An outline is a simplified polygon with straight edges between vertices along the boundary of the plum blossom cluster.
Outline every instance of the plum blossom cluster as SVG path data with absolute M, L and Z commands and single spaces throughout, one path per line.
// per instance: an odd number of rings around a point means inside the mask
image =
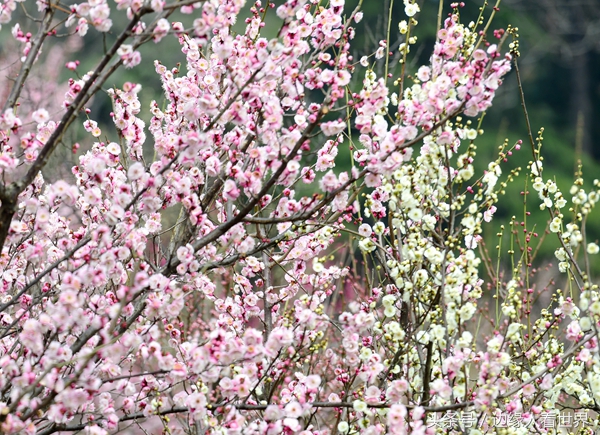
M 411 156 L 412 148 L 408 148 L 419 133 L 419 128 L 426 132 L 434 130 L 440 120 L 463 111 L 466 116 L 474 116 L 486 110 L 491 104 L 495 91 L 501 82 L 501 78 L 510 70 L 510 56 L 501 56 L 495 43 L 488 46 L 487 52 L 481 49 L 472 50 L 474 34 L 466 27 L 456 22 L 457 16 L 446 20 L 445 27 L 438 32 L 439 40 L 436 45 L 430 66 L 421 66 L 418 71 L 419 82 L 404 91 L 402 98 L 395 94 L 391 95 L 391 100 L 397 107 L 397 113 L 393 114 L 398 121 L 390 127 L 385 118 L 390 100 L 389 92 L 382 77 L 378 81 L 373 71 L 368 71 L 365 80 L 365 87 L 360 96 L 361 103 L 356 106 L 356 126 L 362 134 L 360 140 L 366 149 L 356 152 L 355 158 L 360 162 L 365 162 L 370 173 L 389 176 Z M 448 129 L 439 133 L 438 144 L 448 147 L 450 153 L 454 152 L 459 140 L 458 133 Z M 471 134 L 469 128 L 460 132 L 461 138 Z M 370 184 L 375 186 L 376 181 L 371 179 Z
M 533 290 L 521 276 L 529 267 L 530 246 L 513 272 L 513 279 L 503 284 L 496 278 L 497 315 L 492 331 L 482 344 L 473 337 L 477 330 L 469 325 L 485 299 L 485 289 L 495 289 L 479 275 L 486 258 L 475 251 L 482 240 L 482 226 L 493 218 L 500 192 L 507 186 L 502 180 L 502 163 L 521 147 L 519 142 L 511 148 L 502 147 L 499 156 L 478 179 L 475 175 L 476 139 L 479 133 L 463 115 L 475 115 L 491 103 L 491 98 L 510 66 L 509 57 L 500 56 L 497 45 L 489 44 L 486 49 L 465 50 L 462 44 L 474 47 L 475 34 L 458 23 L 456 16 L 447 20 L 445 28 L 439 31 L 431 66 L 420 67 L 416 83 L 404 91 L 404 98 L 392 97 L 398 108 L 397 123 L 388 130 L 384 116 L 379 117 L 380 126 L 363 122 L 357 109 L 362 144 L 390 157 L 383 165 L 357 151 L 354 157 L 379 177 L 364 180 L 374 188 L 366 197 L 364 215 L 376 223 L 362 223 L 358 229 L 359 248 L 378 271 L 379 287 L 370 287 L 373 296 L 354 310 L 362 328 L 366 312 L 373 314 L 366 326 L 376 340 L 363 340 L 357 330 L 354 346 L 346 340 L 347 361 L 357 360 L 376 373 L 365 381 L 365 398 L 354 403 L 357 420 L 344 422 L 342 429 L 360 432 L 380 411 L 370 408 L 366 390 L 391 384 L 389 379 L 400 379 L 402 403 L 415 406 L 413 414 L 421 415 L 423 403 L 438 409 L 474 409 L 479 427 L 447 427 L 445 433 L 486 433 L 495 431 L 494 412 L 509 412 L 532 418 L 569 403 L 593 409 L 596 378 L 581 360 L 580 353 L 590 368 L 597 351 L 596 313 L 597 287 L 589 282 L 590 271 L 579 268 L 575 248 L 582 243 L 590 256 L 598 252 L 596 243 L 586 244 L 582 227 L 596 200 L 597 192 L 585 193 L 582 177 L 577 179 L 571 190 L 574 221 L 563 228 L 561 210 L 568 202 L 553 181 L 542 182 L 540 160 L 530 164 L 534 188 L 539 194 L 543 209 L 551 206 L 550 232 L 560 233 L 559 268 L 569 274 L 582 295 L 579 308 L 572 293 L 557 288 L 553 298 L 556 308 L 542 309 L 540 319 L 530 320 Z M 404 143 L 419 135 L 418 127 L 428 132 L 418 155 L 399 151 Z M 387 430 L 392 434 L 397 423 L 400 433 L 423 432 L 403 426 L 412 422 L 406 408 Z M 371 145 L 373 130 L 381 127 L 387 135 Z M 448 95 L 435 85 L 437 81 L 454 83 Z M 365 82 L 376 93 L 378 89 L 372 73 L 368 72 Z M 552 333 L 547 340 L 542 337 L 550 329 L 562 331 L 561 341 Z M 374 110 L 385 116 L 388 102 L 384 101 Z M 380 399 L 393 407 L 389 388 Z M 526 246 L 538 234 L 526 230 Z M 408 138 L 395 132 L 413 128 Z M 528 433 L 526 428 L 512 428 L 510 433 Z M 520 168 L 507 175 L 508 182 L 517 174 Z M 399 143 L 391 142 L 393 132 L 399 136 Z M 414 112 L 418 121 L 408 122 Z M 458 107 L 462 116 L 452 116 Z M 439 102 L 431 99 L 439 94 L 442 98 Z M 496 60 L 486 65 L 488 56 Z
M 36 107 L 28 120 L 19 106 L 21 87 L 60 13 L 75 33 L 113 30 L 112 3 L 96 0 L 73 5 L 69 11 L 52 2 L 38 2 L 41 31 L 33 38 L 16 27 L 15 36 L 27 45 L 21 71 L 0 115 L 0 432 L 8 434 L 88 433 L 253 434 L 434 434 L 427 422 L 434 413 L 453 408 L 475 413 L 480 424 L 468 433 L 494 432 L 494 416 L 500 412 L 533 416 L 561 405 L 566 394 L 576 403 L 593 410 L 600 396 L 596 331 L 600 314 L 598 290 L 577 267 L 575 245 L 585 243 L 583 225 L 551 223 L 561 237 L 565 267 L 584 291 L 578 303 L 570 293 L 556 290 L 555 304 L 528 325 L 523 320 L 533 304 L 529 286 L 517 273 L 506 283 L 498 277 L 487 283 L 480 273 L 487 260 L 477 251 L 485 222 L 492 221 L 499 195 L 516 171 L 504 177 L 502 163 L 521 146 L 505 147 L 483 174 L 475 174 L 476 141 L 480 131 L 471 120 L 487 110 L 511 64 L 511 54 L 502 54 L 502 39 L 487 41 L 474 25 L 462 25 L 456 4 L 439 30 L 430 62 L 409 74 L 403 65 L 395 86 L 353 59 L 353 40 L 363 13 L 342 1 L 286 0 L 280 4 L 223 0 L 178 3 L 117 1 L 116 10 L 125 10 L 129 25 L 114 38 L 94 70 L 71 79 L 53 107 Z M 152 65 L 162 84 L 163 97 L 145 109 L 139 101 L 144 84 L 128 82 L 105 91 L 112 103 L 111 127 L 85 107 L 118 67 L 132 68 L 143 62 L 138 49 L 143 42 L 177 38 L 183 62 L 176 67 L 158 59 Z M 61 181 L 42 173 L 72 124 L 86 132 L 70 178 Z M 535 163 L 534 186 L 554 219 L 566 202 L 557 187 L 541 178 L 541 164 Z M 482 340 L 472 324 L 491 287 L 499 297 L 494 327 Z M 571 192 L 577 220 L 585 219 L 599 195 L 576 188 Z M 407 0 L 400 34 L 407 54 L 419 5 Z M 269 8 L 274 9 L 279 30 L 275 35 L 264 31 Z M 0 23 L 9 22 L 16 4 L 1 2 Z M 177 9 L 189 22 L 166 20 Z M 339 150 L 352 145 L 348 163 Z M 563 337 L 547 332 L 562 324 Z M 590 256 L 600 250 L 596 244 L 588 243 Z M 384 63 L 385 49 L 374 55 Z M 66 64 L 74 72 L 76 60 Z

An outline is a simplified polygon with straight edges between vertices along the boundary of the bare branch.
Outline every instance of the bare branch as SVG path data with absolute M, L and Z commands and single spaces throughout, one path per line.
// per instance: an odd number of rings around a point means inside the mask
M 28 53 L 24 62 L 21 67 L 9 96 L 3 107 L 3 112 L 9 109 L 14 109 L 20 96 L 21 92 L 35 61 L 39 54 L 43 44 L 50 31 L 55 10 L 51 3 L 49 3 L 46 8 L 44 14 L 39 30 Z

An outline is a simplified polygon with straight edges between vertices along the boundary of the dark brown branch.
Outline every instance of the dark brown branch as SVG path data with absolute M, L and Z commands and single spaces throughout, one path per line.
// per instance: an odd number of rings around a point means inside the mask
M 159 411 L 147 416 L 142 412 L 126 415 L 120 418 L 120 422 L 146 419 L 155 416 L 161 416 L 180 413 L 187 413 L 190 409 L 183 407 L 175 407 L 170 409 Z M 209 405 L 207 409 L 213 409 L 225 406 L 231 406 L 241 411 L 264 411 L 270 405 L 264 404 L 257 405 L 240 403 Z M 54 425 L 39 432 L 38 435 L 49 435 L 59 431 L 72 432 L 81 431 L 90 424 L 79 424 L 74 426 L 58 425 Z M 423 407 L 427 412 L 441 412 L 473 406 L 474 402 L 467 402 L 450 405 L 437 407 Z M 353 408 L 353 403 L 349 402 L 314 402 L 310 404 L 314 408 Z M 374 409 L 382 409 L 389 408 L 392 404 L 384 402 L 379 402 L 375 403 L 367 403 L 367 407 Z M 407 408 L 413 408 L 416 406 L 410 405 L 406 405 Z
M 297 154 L 301 147 L 315 128 L 326 111 L 326 102 L 319 113 L 316 120 L 307 127 L 289 154 L 282 159 L 280 166 L 271 177 L 263 186 L 261 190 L 236 216 L 220 225 L 216 229 L 206 236 L 194 243 L 193 248 L 197 251 L 215 241 L 224 234 L 231 228 L 242 221 L 249 214 L 264 195 L 273 187 L 285 170 L 288 162 L 292 160 Z M 169 271 L 175 270 L 180 261 L 174 257 L 171 262 L 165 267 L 162 273 L 167 275 Z
M 143 7 L 132 19 L 126 29 L 122 32 L 109 50 L 104 56 L 92 74 L 85 83 L 75 99 L 69 107 L 54 131 L 40 152 L 38 157 L 29 169 L 27 173 L 22 179 L 15 183 L 19 193 L 27 186 L 32 183 L 36 176 L 46 164 L 50 156 L 58 144 L 66 130 L 76 117 L 77 113 L 90 98 L 94 94 L 89 92 L 104 69 L 115 56 L 118 50 L 125 41 L 131 35 L 133 30 L 140 21 L 142 16 L 152 11 L 151 8 Z
M 13 296 L 10 301 L 0 305 L 0 313 L 9 307 L 15 304 L 21 296 L 29 291 L 32 287 L 36 285 L 49 273 L 57 267 L 63 262 L 71 258 L 76 252 L 87 244 L 92 238 L 88 235 L 78 242 L 75 247 L 62 257 L 54 262 L 40 273 L 20 291 Z
M 12 218 L 15 212 L 18 195 L 33 182 L 38 173 L 45 167 L 49 158 L 56 148 L 62 137 L 70 125 L 75 119 L 79 111 L 108 77 L 105 75 L 96 83 L 102 72 L 114 57 L 121 46 L 130 35 L 135 27 L 140 21 L 143 15 L 152 11 L 149 7 L 143 7 L 137 15 L 132 19 L 127 27 L 119 36 L 111 48 L 104 56 L 92 74 L 85 83 L 79 93 L 62 118 L 26 174 L 19 180 L 0 190 L 0 199 L 2 203 L 0 210 L 0 250 L 4 246 Z M 95 85 L 94 92 L 89 91 Z M 120 58 L 117 67 L 121 63 Z
M 132 414 L 126 415 L 120 418 L 120 422 L 145 419 L 154 416 L 160 416 L 178 413 L 184 413 L 189 412 L 188 408 L 178 407 L 180 408 L 174 408 L 167 410 L 159 411 L 153 414 L 149 417 L 140 412 Z M 91 424 L 81 424 L 72 426 L 68 426 L 63 424 L 54 424 L 54 425 L 37 433 L 39 435 L 49 435 L 56 432 L 62 431 L 73 432 L 83 430 Z

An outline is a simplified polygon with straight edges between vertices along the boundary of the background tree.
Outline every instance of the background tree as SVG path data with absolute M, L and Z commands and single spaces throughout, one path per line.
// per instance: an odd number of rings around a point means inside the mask
M 553 81 L 562 81 L 569 92 L 565 93 L 564 112 L 560 114 L 566 117 L 567 125 L 577 126 L 576 146 L 589 155 L 598 156 L 598 152 L 594 145 L 593 137 L 597 134 L 593 120 L 598 109 L 594 103 L 594 96 L 598 91 L 595 85 L 597 78 L 594 67 L 599 47 L 597 42 L 600 29 L 599 3 L 595 1 L 585 0 L 566 3 L 547 0 L 528 2 L 512 0 L 505 4 L 516 13 L 523 13 L 530 23 L 544 34 L 543 42 L 533 43 L 529 52 L 531 68 L 535 69 L 544 58 L 554 64 L 557 69 Z

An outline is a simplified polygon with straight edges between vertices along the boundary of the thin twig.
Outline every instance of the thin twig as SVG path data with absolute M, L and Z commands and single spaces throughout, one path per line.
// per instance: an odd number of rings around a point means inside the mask
M 50 3 L 46 8 L 42 23 L 24 62 L 23 63 L 16 79 L 10 94 L 3 108 L 3 112 L 9 109 L 14 109 L 16 105 L 24 85 L 27 79 L 35 61 L 37 58 L 44 42 L 49 33 L 51 27 L 54 14 L 54 9 Z

